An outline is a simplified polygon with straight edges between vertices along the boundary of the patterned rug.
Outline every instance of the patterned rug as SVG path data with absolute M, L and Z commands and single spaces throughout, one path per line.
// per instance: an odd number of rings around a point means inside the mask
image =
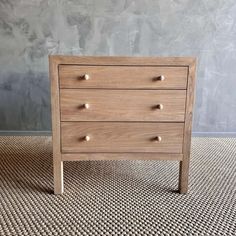
M 128 235 L 236 235 L 236 139 L 230 138 L 193 138 L 192 145 L 192 153 L 189 195 L 181 195 L 177 193 L 178 167 L 177 162 L 165 161 L 100 161 L 66 162 L 64 166 L 65 188 L 65 193 L 60 196 L 53 195 L 52 156 L 51 137 L 31 137 L 0 137 L 0 235 L 41 235 Z

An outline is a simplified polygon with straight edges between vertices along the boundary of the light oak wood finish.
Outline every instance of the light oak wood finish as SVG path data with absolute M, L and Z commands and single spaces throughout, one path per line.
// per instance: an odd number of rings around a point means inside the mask
M 191 138 L 191 128 L 194 94 L 195 67 L 196 59 L 189 57 L 88 57 L 66 56 L 49 56 L 50 68 L 52 108 L 53 154 L 55 194 L 63 193 L 63 161 L 123 159 L 154 160 L 174 160 L 180 162 L 179 189 L 181 193 L 186 193 L 188 188 L 188 182 Z
M 78 161 L 97 160 L 162 160 L 179 161 L 183 160 L 183 154 L 171 153 L 143 153 L 109 153 L 106 152 L 102 153 L 79 153 L 79 156 L 78 153 L 62 153 L 62 160 L 65 161 Z
M 51 82 L 51 102 L 52 124 L 52 132 L 53 154 L 53 158 L 54 180 L 54 193 L 57 194 L 62 194 L 63 192 L 63 161 L 61 160 L 60 135 L 60 110 L 59 97 L 59 93 L 58 86 L 59 88 L 58 69 L 58 65 L 54 59 L 52 58 L 54 57 L 49 57 L 49 70 Z
M 140 90 L 142 91 L 134 90 L 104 90 L 98 89 L 94 90 L 84 89 L 61 89 L 60 92 L 61 114 L 61 120 L 64 121 L 159 121 L 184 122 L 185 111 L 186 91 L 184 90 Z
M 63 65 L 59 67 L 60 83 L 60 88 L 116 88 L 139 89 L 171 89 L 186 89 L 187 81 L 187 77 L 188 67 L 175 67 L 153 66 L 86 66 L 73 66 Z
M 121 122 L 61 122 L 61 135 L 62 153 L 75 152 L 150 152 L 173 153 L 182 153 L 183 131 L 184 126 L 183 123 L 141 123 L 137 122 L 133 123 Z M 159 135 L 161 140 L 156 140 Z M 89 136 L 89 140 L 85 139 Z
M 53 58 L 54 62 L 59 65 L 84 65 L 88 66 L 91 65 L 98 66 L 98 65 L 102 66 L 106 65 L 113 66 L 111 65 L 120 66 L 185 66 L 189 67 L 189 65 L 196 63 L 196 59 L 192 57 L 128 57 L 106 56 L 73 56 L 55 55 L 51 55 L 53 56 L 48 56 L 52 58 Z
M 193 107 L 195 95 L 195 83 L 196 63 L 194 62 L 189 65 L 189 75 L 188 79 L 187 98 L 186 103 L 185 124 L 184 130 L 183 151 L 183 159 L 180 163 L 179 182 L 179 189 L 180 193 L 187 193 L 188 189 L 189 173 L 189 169 L 191 146 L 191 137 L 192 125 L 193 111 Z

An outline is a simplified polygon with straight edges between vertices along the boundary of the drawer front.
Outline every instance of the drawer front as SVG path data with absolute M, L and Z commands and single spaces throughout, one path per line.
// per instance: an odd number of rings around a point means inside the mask
M 62 152 L 66 153 L 83 152 L 149 152 L 172 153 L 182 153 L 183 131 L 184 123 L 144 123 L 104 122 L 61 122 L 61 130 Z
M 187 67 L 144 66 L 82 66 L 75 65 L 60 65 L 59 68 L 60 88 L 113 88 L 154 89 L 168 88 L 179 89 L 186 89 L 187 81 Z
M 61 116 L 61 121 L 178 121 L 183 122 L 184 120 L 185 110 L 186 90 L 121 90 L 77 89 L 61 89 L 60 92 Z

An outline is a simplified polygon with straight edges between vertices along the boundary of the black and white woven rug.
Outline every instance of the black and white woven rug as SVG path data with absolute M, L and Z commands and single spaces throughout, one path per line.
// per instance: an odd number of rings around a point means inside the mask
M 62 196 L 53 196 L 52 165 L 52 150 L 50 137 L 31 137 L 0 137 L 0 235 L 46 235 L 128 235 L 236 235 L 236 139 L 230 138 L 193 138 L 192 145 L 192 155 L 189 194 L 181 195 L 177 193 L 178 167 L 177 162 L 159 161 L 102 161 L 66 162 L 64 166 L 65 192 Z

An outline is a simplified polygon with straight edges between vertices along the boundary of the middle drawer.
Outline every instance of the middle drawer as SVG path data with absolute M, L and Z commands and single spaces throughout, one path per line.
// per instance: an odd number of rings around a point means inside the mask
M 172 122 L 176 121 L 183 122 L 185 117 L 185 110 L 186 90 L 111 90 L 89 89 L 60 89 L 61 121 L 168 121 Z

